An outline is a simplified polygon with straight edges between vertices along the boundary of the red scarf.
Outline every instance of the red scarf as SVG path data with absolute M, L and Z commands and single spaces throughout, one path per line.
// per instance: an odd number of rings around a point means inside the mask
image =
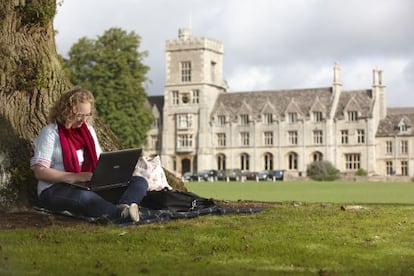
M 63 160 L 65 171 L 72 172 L 92 172 L 96 165 L 97 161 L 97 157 L 94 139 L 93 138 L 86 124 L 87 123 L 83 123 L 80 128 L 76 128 L 74 129 L 70 128 L 68 129 L 64 126 L 58 123 L 58 131 L 62 150 Z M 76 151 L 83 148 L 83 153 L 84 161 L 80 169 L 78 157 L 77 157 Z

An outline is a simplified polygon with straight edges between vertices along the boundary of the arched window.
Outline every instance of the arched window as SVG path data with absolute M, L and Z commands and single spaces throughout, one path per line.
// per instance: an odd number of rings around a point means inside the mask
M 265 153 L 264 158 L 264 170 L 273 170 L 273 155 L 270 153 Z
M 220 170 L 225 170 L 226 168 L 226 156 L 223 154 L 219 154 L 217 157 L 217 169 Z
M 288 166 L 289 170 L 297 170 L 298 168 L 298 155 L 294 152 L 290 152 L 288 156 Z
M 316 151 L 312 153 L 312 159 L 314 162 L 317 161 L 322 161 L 323 159 L 323 154 L 321 152 L 317 151 Z
M 249 170 L 249 155 L 247 153 L 243 153 L 242 155 L 241 153 L 241 170 Z

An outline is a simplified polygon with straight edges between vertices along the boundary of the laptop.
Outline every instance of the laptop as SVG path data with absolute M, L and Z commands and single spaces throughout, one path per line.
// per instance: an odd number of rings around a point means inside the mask
M 89 182 L 74 183 L 73 185 L 92 191 L 98 191 L 112 189 L 120 187 L 128 186 L 129 182 L 139 158 L 142 153 L 142 148 L 133 148 L 131 149 L 126 149 L 107 152 L 102 152 L 99 157 L 97 165 Z

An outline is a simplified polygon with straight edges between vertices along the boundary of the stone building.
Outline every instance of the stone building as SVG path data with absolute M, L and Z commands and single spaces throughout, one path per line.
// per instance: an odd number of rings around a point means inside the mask
M 148 143 L 144 149 L 147 155 L 156 154 L 160 155 L 164 167 L 179 176 L 188 171 L 198 171 L 206 169 L 225 169 L 236 168 L 245 171 L 256 171 L 281 169 L 292 175 L 304 175 L 307 165 L 315 160 L 329 160 L 342 172 L 353 172 L 363 168 L 371 175 L 393 175 L 414 176 L 414 134 L 412 126 L 414 122 L 414 108 L 386 108 L 386 88 L 381 70 L 374 68 L 372 87 L 365 89 L 348 91 L 342 88 L 340 66 L 335 64 L 333 70 L 333 84 L 328 87 L 282 90 L 230 92 L 223 77 L 223 44 L 219 41 L 207 38 L 193 37 L 189 29 L 180 29 L 178 38 L 166 41 L 166 79 L 164 96 L 148 97 L 156 120 L 148 134 Z

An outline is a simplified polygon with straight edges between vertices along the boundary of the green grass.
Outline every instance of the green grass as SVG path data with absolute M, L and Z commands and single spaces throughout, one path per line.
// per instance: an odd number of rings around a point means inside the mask
M 51 227 L 39 229 L 22 229 L 0 230 L 0 275 L 137 275 L 141 274 L 158 275 L 388 275 L 414 275 L 414 204 L 405 198 L 413 197 L 413 189 L 401 183 L 381 184 L 377 186 L 361 183 L 364 189 L 356 189 L 353 183 L 336 183 L 345 186 L 341 188 L 334 187 L 330 193 L 323 190 L 335 183 L 310 183 L 277 182 L 277 183 L 193 183 L 186 186 L 194 192 L 222 199 L 250 199 L 264 201 L 284 201 L 280 204 L 256 214 L 244 215 L 207 216 L 136 227 L 101 226 L 90 224 L 82 224 L 71 227 Z M 357 211 L 341 211 L 341 204 L 354 202 L 364 203 L 365 208 Z M 228 195 L 222 197 L 214 196 L 214 192 L 228 190 Z M 407 188 L 401 202 L 397 201 L 402 188 Z M 317 191 L 316 195 L 305 185 L 312 184 Z M 275 185 L 280 188 L 274 190 L 266 185 Z M 369 192 L 369 197 L 357 196 Z M 392 199 L 385 202 L 386 194 Z M 395 191 L 388 186 L 394 184 Z M 301 201 L 293 205 L 291 201 Z M 257 188 L 259 184 L 263 191 Z
M 249 200 L 279 202 L 287 201 L 320 202 L 343 203 L 385 203 L 414 204 L 414 182 L 391 182 L 387 183 L 381 182 L 327 182 L 305 181 L 287 181 L 265 182 L 245 181 L 247 182 L 187 182 L 186 187 L 190 190 L 206 197 L 211 197 L 216 199 L 233 200 Z

